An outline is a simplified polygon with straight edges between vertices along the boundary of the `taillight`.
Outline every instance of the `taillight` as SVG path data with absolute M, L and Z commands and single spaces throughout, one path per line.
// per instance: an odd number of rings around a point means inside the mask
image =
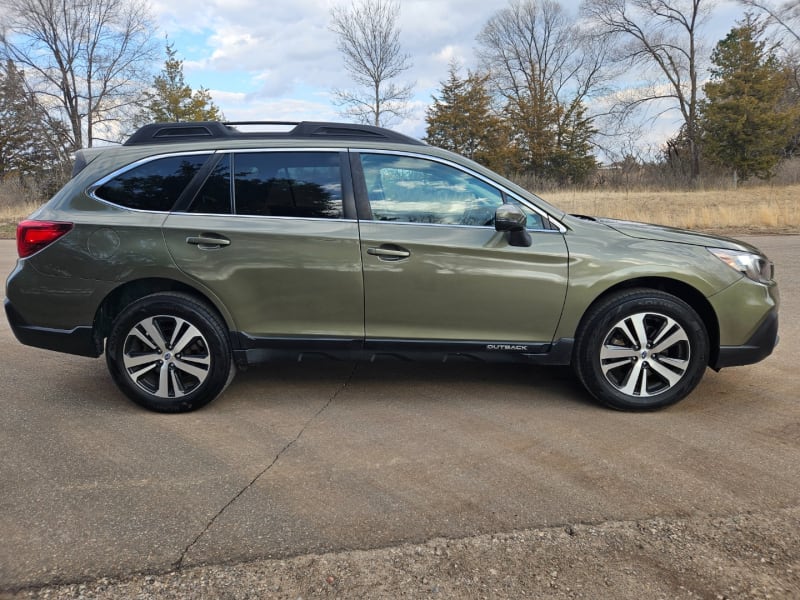
M 19 223 L 17 227 L 17 241 L 18 257 L 24 258 L 33 254 L 44 248 L 58 239 L 67 233 L 73 228 L 73 224 L 68 222 L 41 221 L 27 220 Z

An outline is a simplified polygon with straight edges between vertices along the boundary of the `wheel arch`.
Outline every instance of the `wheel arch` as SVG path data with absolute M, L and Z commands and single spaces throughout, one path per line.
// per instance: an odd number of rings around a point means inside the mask
M 718 318 L 711 304 L 703 294 L 687 283 L 673 279 L 661 277 L 642 277 L 621 282 L 607 289 L 597 297 L 593 301 L 585 310 L 576 329 L 576 334 L 582 330 L 585 320 L 595 306 L 610 296 L 619 292 L 632 289 L 654 289 L 675 296 L 688 304 L 700 317 L 706 328 L 709 344 L 709 364 L 715 364 L 719 354 L 720 341 L 719 323 Z
M 217 305 L 205 294 L 190 285 L 178 281 L 165 278 L 144 278 L 127 282 L 112 290 L 103 300 L 96 313 L 94 322 L 95 336 L 102 340 L 108 336 L 115 319 L 128 305 L 148 295 L 161 292 L 179 292 L 190 296 L 203 303 L 219 317 L 220 321 L 230 329 L 229 321 Z

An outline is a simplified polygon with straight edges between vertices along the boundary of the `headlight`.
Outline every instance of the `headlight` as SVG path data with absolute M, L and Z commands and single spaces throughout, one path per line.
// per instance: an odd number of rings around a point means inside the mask
M 709 251 L 733 269 L 742 273 L 752 280 L 763 284 L 767 284 L 771 282 L 774 275 L 774 267 L 772 262 L 762 255 L 748 252 L 725 249 L 713 248 L 708 248 Z

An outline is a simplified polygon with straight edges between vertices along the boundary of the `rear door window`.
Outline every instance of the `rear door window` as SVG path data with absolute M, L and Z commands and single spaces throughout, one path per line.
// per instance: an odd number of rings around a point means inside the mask
M 244 152 L 233 155 L 235 214 L 246 215 L 337 219 L 343 217 L 342 184 L 339 154 L 335 152 Z

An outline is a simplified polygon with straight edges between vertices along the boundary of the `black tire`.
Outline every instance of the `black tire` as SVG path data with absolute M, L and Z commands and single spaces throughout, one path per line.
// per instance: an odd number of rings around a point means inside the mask
M 592 307 L 583 320 L 577 335 L 573 364 L 579 378 L 588 391 L 598 400 L 613 408 L 624 410 L 651 410 L 674 404 L 685 397 L 697 386 L 703 375 L 709 359 L 709 342 L 706 328 L 701 318 L 688 304 L 671 294 L 649 289 L 632 289 L 609 296 Z
M 124 309 L 114 321 L 106 346 L 106 358 L 109 371 L 119 388 L 136 403 L 151 410 L 168 413 L 186 412 L 203 407 L 223 392 L 232 379 L 235 372 L 227 331 L 216 314 L 203 303 L 186 294 L 168 292 L 150 295 L 136 301 Z

